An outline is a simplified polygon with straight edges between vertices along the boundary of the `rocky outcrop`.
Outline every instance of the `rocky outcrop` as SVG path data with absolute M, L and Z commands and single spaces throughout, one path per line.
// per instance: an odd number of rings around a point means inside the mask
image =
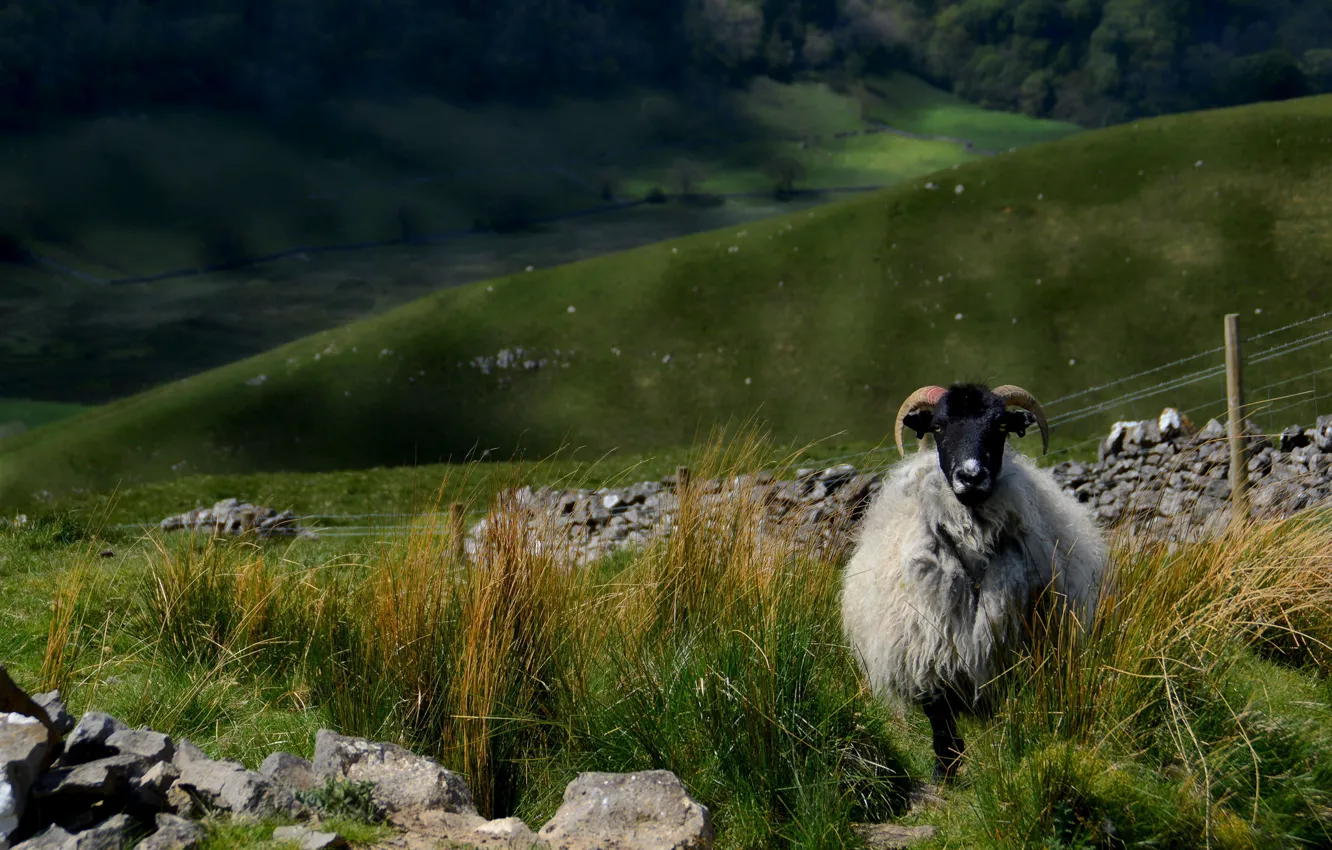
M 291 510 L 278 511 L 272 508 L 253 505 L 231 498 L 217 502 L 210 508 L 202 508 L 163 519 L 157 526 L 163 531 L 193 531 L 224 535 L 254 534 L 260 537 L 314 537 L 313 532 L 299 525 L 295 514 Z
M 367 783 L 382 814 L 402 832 L 387 845 L 408 848 L 450 845 L 509 850 L 598 847 L 705 850 L 713 845 L 708 810 L 692 799 L 674 774 L 664 771 L 630 774 L 584 774 L 568 786 L 563 807 L 539 833 L 517 818 L 488 820 L 478 815 L 465 778 L 399 746 L 319 730 L 313 764 L 288 753 L 274 753 L 257 773 L 239 763 L 211 759 L 190 742 L 147 729 L 134 729 L 106 713 L 85 713 L 66 738 L 52 741 L 43 723 L 23 714 L 0 713 L 0 850 L 121 850 L 135 844 L 144 850 L 190 850 L 201 845 L 206 831 L 197 821 L 205 815 L 306 821 L 276 828 L 271 838 L 313 850 L 347 846 L 344 837 L 320 827 L 321 804 L 314 800 L 320 783 Z M 52 716 L 66 715 L 56 696 L 46 694 Z

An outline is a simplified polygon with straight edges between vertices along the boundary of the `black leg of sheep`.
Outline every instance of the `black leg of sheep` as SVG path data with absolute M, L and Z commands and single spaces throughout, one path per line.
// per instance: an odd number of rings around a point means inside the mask
M 929 696 L 921 701 L 921 706 L 931 725 L 933 746 L 936 759 L 934 778 L 936 782 L 950 780 L 956 776 L 964 752 L 964 743 L 957 730 L 956 715 L 956 707 L 947 694 L 940 693 Z

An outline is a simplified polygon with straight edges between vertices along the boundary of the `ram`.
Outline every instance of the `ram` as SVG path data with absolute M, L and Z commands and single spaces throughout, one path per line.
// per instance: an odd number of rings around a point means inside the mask
M 896 464 L 868 510 L 843 578 L 841 601 L 845 634 L 876 693 L 921 705 L 931 724 L 937 778 L 951 778 L 959 768 L 964 746 L 955 722 L 959 711 L 980 711 L 988 704 L 987 688 L 1028 640 L 1035 605 L 1045 591 L 1086 625 L 1094 614 L 1106 561 L 1106 545 L 1088 510 L 1060 490 L 1050 475 L 1007 445 L 1008 434 L 1024 435 L 1033 424 L 1040 428 L 1043 451 L 1048 450 L 1049 427 L 1039 401 L 1020 387 L 958 384 L 946 389 L 932 385 L 916 391 L 900 407 L 894 431 L 899 454 L 905 427 L 936 445 Z

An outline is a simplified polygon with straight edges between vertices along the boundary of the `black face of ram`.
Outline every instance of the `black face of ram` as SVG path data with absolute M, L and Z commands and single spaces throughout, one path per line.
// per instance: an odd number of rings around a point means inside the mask
M 951 387 L 942 397 L 933 411 L 921 410 L 908 415 L 903 423 L 922 437 L 928 432 L 934 434 L 941 469 L 959 502 L 968 507 L 975 507 L 990 497 L 1001 470 L 1006 437 L 1010 433 L 1023 434 L 1036 418 L 1025 410 L 1008 411 L 1004 401 L 981 385 L 964 384 Z

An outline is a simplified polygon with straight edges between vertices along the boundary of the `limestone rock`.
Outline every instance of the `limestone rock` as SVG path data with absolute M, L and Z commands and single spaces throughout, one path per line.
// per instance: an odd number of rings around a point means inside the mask
M 135 799 L 142 805 L 155 809 L 165 809 L 169 807 L 168 793 L 180 775 L 180 771 L 171 762 L 160 762 L 151 766 L 143 775 L 132 780 L 131 785 Z
M 38 719 L 15 713 L 0 713 L 0 845 L 6 844 L 18 827 L 26 808 L 30 791 L 37 780 L 50 746 L 48 731 Z
M 73 730 L 76 724 L 74 720 L 67 710 L 58 690 L 32 695 L 32 701 L 42 708 L 46 713 L 55 732 L 60 735 L 66 735 Z
M 713 845 L 713 832 L 709 811 L 691 798 L 678 778 L 669 771 L 659 770 L 627 774 L 583 773 L 566 787 L 563 804 L 552 820 L 541 828 L 539 835 L 554 847 L 576 850 L 615 848 L 619 850 L 705 850 Z
M 72 833 L 59 826 L 52 826 L 41 834 L 14 847 L 13 850 L 123 850 L 128 845 L 134 824 L 130 818 L 123 814 L 118 814 L 89 829 Z
M 164 531 L 184 530 L 191 531 L 207 531 L 214 534 L 227 535 L 255 534 L 261 537 L 283 536 L 314 537 L 310 530 L 298 525 L 296 515 L 290 510 L 280 512 L 272 508 L 248 504 L 234 498 L 218 501 L 210 508 L 204 508 L 165 518 L 159 524 L 159 528 Z
M 190 759 L 175 765 L 180 772 L 180 776 L 168 791 L 168 801 L 181 814 L 188 816 L 199 810 L 227 812 L 235 815 L 260 816 L 290 808 L 290 801 L 276 791 L 269 781 L 237 762 Z
M 297 844 L 303 850 L 328 850 L 328 848 L 342 848 L 348 846 L 346 839 L 336 833 L 322 832 L 301 826 L 286 826 L 275 828 L 271 839 L 276 842 Z
M 342 736 L 326 729 L 317 732 L 314 763 L 315 776 L 322 779 L 376 782 L 375 798 L 392 814 L 439 810 L 452 813 L 475 814 L 476 810 L 469 788 L 463 777 L 444 768 L 434 761 L 393 744 L 371 742 L 365 739 Z
M 934 837 L 938 831 L 937 827 L 931 825 L 905 826 L 894 824 L 854 824 L 853 829 L 863 840 L 869 850 L 902 850 Z
M 81 764 L 51 769 L 43 774 L 34 787 L 32 794 L 35 800 L 49 801 L 65 806 L 75 806 L 81 801 L 118 797 L 129 793 L 132 782 L 145 774 L 152 764 L 147 758 L 135 755 L 114 755 Z
M 195 850 L 202 843 L 206 834 L 203 827 L 192 821 L 167 813 L 159 813 L 156 817 L 156 831 L 137 846 L 136 850 Z
M 32 699 L 12 679 L 2 664 L 0 664 L 0 714 L 17 714 L 38 720 L 48 732 L 48 743 L 53 750 L 58 746 L 59 734 L 55 731 L 45 710 Z
M 535 847 L 548 847 L 547 842 L 541 838 L 521 819 L 513 817 L 484 822 L 473 829 L 473 836 L 468 843 L 483 849 L 489 848 L 506 848 L 506 850 L 531 850 Z
M 106 745 L 120 754 L 141 756 L 155 762 L 171 761 L 174 756 L 175 748 L 171 738 L 167 735 L 149 730 L 124 729 L 113 732 L 106 740 Z
M 86 712 L 65 741 L 65 751 L 61 758 L 61 762 L 66 765 L 76 765 L 113 755 L 115 751 L 108 745 L 108 739 L 117 732 L 127 732 L 131 729 L 118 719 L 101 712 Z
M 199 748 L 187 739 L 183 738 L 176 742 L 175 752 L 172 758 L 173 765 L 178 769 L 182 769 L 186 763 L 201 761 L 210 761 L 209 757 Z
M 274 785 L 291 793 L 310 790 L 320 784 L 315 774 L 313 763 L 289 753 L 279 751 L 271 754 L 260 764 L 259 773 Z

